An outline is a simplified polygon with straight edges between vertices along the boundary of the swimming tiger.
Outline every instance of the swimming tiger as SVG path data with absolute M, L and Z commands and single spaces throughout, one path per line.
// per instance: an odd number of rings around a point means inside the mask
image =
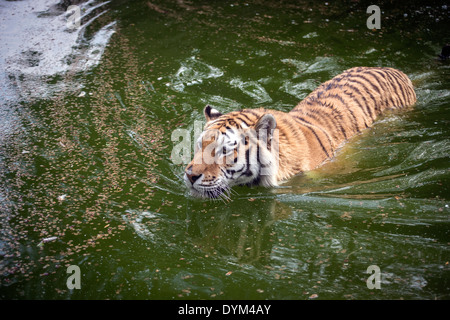
M 185 170 L 184 179 L 193 196 L 208 198 L 229 198 L 230 188 L 235 185 L 261 185 L 267 187 L 272 187 L 294 175 L 314 169 L 333 157 L 337 149 L 348 139 L 367 128 L 387 109 L 400 109 L 416 103 L 416 95 L 410 79 L 401 71 L 391 68 L 367 67 L 356 67 L 347 70 L 319 86 L 294 108 L 289 113 L 261 108 L 253 109 L 245 109 L 224 114 L 208 105 L 204 109 L 206 123 L 203 131 L 196 143 L 194 157 Z

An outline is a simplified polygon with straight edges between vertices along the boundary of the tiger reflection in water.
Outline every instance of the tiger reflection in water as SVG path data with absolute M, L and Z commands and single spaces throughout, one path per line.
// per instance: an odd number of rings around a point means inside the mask
M 366 129 L 387 109 L 401 109 L 414 104 L 416 100 L 414 88 L 409 78 L 402 72 L 392 68 L 358 67 L 350 69 L 322 84 L 288 113 L 264 108 L 252 109 L 245 109 L 224 114 L 209 106 L 205 107 L 204 112 L 206 123 L 204 130 L 197 142 L 194 157 L 185 170 L 184 179 L 193 196 L 208 198 L 229 198 L 230 188 L 236 185 L 261 185 L 267 187 L 277 186 L 279 182 L 288 179 L 294 175 L 314 169 L 333 157 L 336 151 L 346 140 Z

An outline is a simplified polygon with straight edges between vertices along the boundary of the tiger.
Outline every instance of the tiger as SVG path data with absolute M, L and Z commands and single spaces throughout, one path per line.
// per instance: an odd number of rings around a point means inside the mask
M 193 160 L 185 167 L 184 180 L 193 197 L 216 199 L 220 198 L 229 200 L 231 187 L 239 185 L 275 187 L 291 177 L 317 168 L 334 157 L 338 149 L 353 136 L 369 128 L 379 116 L 389 109 L 402 110 L 416 102 L 416 96 L 412 82 L 404 73 L 396 69 L 387 67 L 353 67 L 321 84 L 289 112 L 262 108 L 244 109 L 223 114 L 208 104 L 203 111 L 206 121 L 203 131 L 196 142 Z

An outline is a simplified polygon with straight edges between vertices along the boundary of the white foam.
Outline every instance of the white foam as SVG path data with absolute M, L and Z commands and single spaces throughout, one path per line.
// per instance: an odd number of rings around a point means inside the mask
M 78 28 L 70 29 L 67 24 L 70 13 L 58 12 L 52 8 L 59 3 L 59 0 L 25 0 L 21 1 L 0 1 L 0 40 L 1 44 L 0 51 L 0 89 L 2 93 L 2 100 L 13 101 L 24 95 L 28 96 L 43 96 L 47 94 L 43 78 L 71 72 L 84 71 L 98 64 L 106 46 L 114 31 L 115 22 L 110 23 L 99 30 L 88 43 L 87 47 L 81 48 L 80 44 L 87 26 L 106 12 L 106 8 L 99 14 L 89 20 Z M 79 4 L 80 10 L 85 16 L 109 2 L 101 2 L 94 0 Z

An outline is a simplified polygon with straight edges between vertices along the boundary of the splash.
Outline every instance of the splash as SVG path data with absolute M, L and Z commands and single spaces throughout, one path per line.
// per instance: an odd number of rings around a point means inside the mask
M 185 87 L 188 86 L 197 85 L 203 83 L 204 80 L 212 78 L 217 78 L 223 76 L 223 71 L 218 68 L 208 64 L 198 59 L 194 56 L 191 57 L 182 62 L 180 67 L 172 78 L 170 83 L 167 84 L 175 90 L 179 92 L 183 92 Z
M 60 76 L 68 73 L 72 74 L 92 68 L 98 64 L 109 41 L 114 31 L 115 21 L 104 24 L 100 19 L 108 10 L 105 5 L 110 1 L 103 2 L 93 0 L 79 4 L 80 12 L 85 13 L 80 17 L 81 21 L 79 28 L 68 28 L 69 14 L 63 10 L 59 0 L 42 0 L 38 1 L 26 1 L 2 2 L 2 10 L 0 10 L 0 37 L 2 44 L 0 51 L 0 79 L 2 96 L 4 100 L 15 101 L 20 98 L 40 98 L 50 96 L 56 91 L 78 88 L 72 84 L 68 85 L 65 81 L 52 81 Z

